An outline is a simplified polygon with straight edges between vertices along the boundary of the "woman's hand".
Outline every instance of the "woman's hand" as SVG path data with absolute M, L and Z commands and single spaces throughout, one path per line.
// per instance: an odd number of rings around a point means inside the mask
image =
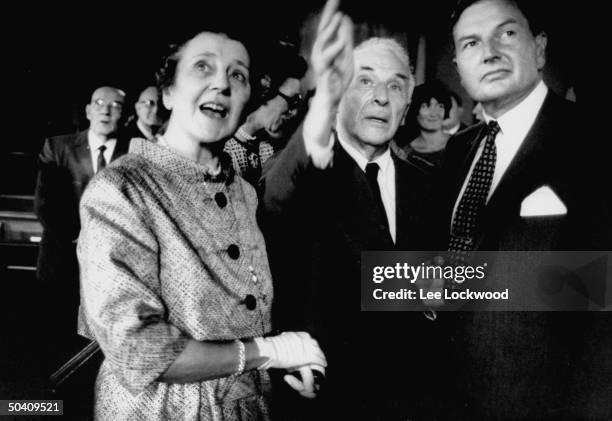
M 311 364 L 326 367 L 327 363 L 325 356 L 315 339 L 305 332 L 283 332 L 282 334 L 275 336 L 263 338 L 255 338 L 255 342 L 259 350 L 259 356 L 269 358 L 258 368 L 280 368 L 289 370 Z

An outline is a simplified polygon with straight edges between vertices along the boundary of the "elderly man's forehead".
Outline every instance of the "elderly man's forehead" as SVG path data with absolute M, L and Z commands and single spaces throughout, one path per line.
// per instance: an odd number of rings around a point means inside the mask
M 92 95 L 92 100 L 100 98 L 109 98 L 113 100 L 124 100 L 125 95 L 122 91 L 116 88 L 110 87 L 101 87 L 96 89 Z
M 399 53 L 393 49 L 383 45 L 369 45 L 367 46 L 359 47 L 354 52 L 354 60 L 356 69 L 367 67 L 373 69 L 377 69 L 392 70 L 407 76 L 410 72 L 409 65 Z

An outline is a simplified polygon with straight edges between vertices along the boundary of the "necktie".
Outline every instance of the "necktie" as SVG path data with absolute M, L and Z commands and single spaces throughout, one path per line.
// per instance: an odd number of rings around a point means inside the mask
M 105 145 L 101 145 L 98 149 L 99 153 L 98 152 L 97 167 L 97 172 L 101 171 L 106 165 L 106 162 L 104 156 L 104 151 L 106 150 L 106 146 Z
M 451 230 L 451 236 L 448 249 L 455 258 L 465 258 L 469 251 L 473 250 L 473 241 L 479 217 L 484 209 L 491 185 L 496 162 L 496 153 L 495 138 L 500 129 L 497 121 L 491 120 L 487 127 L 485 144 L 481 155 L 474 168 L 456 211 Z
M 383 225 L 380 227 L 381 231 L 384 230 L 389 234 L 389 228 L 388 223 L 387 216 L 382 199 L 379 185 L 377 179 L 379 168 L 378 163 L 368 163 L 366 166 L 366 177 L 370 186 L 374 199 L 382 217 Z

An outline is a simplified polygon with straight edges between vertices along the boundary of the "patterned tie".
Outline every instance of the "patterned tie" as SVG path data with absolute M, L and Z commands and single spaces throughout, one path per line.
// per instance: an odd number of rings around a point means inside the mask
M 366 166 L 366 176 L 374 197 L 374 199 L 380 211 L 384 224 L 381 228 L 381 230 L 385 229 L 388 234 L 389 232 L 389 227 L 388 223 L 387 216 L 382 199 L 379 185 L 377 179 L 379 169 L 379 165 L 376 163 L 368 163 Z
M 104 151 L 106 150 L 106 146 L 105 145 L 101 145 L 98 149 L 99 153 L 98 152 L 97 167 L 97 172 L 101 171 L 106 165 L 106 162 L 104 156 Z
M 488 124 L 485 143 L 482 153 L 474 168 L 456 211 L 451 230 L 451 236 L 448 248 L 453 258 L 464 260 L 473 249 L 473 242 L 478 220 L 485 206 L 491 185 L 496 162 L 496 153 L 495 138 L 500 129 L 498 123 L 492 119 Z

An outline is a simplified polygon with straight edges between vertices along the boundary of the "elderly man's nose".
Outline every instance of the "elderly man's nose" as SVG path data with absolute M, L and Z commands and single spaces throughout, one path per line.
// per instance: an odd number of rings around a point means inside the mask
M 388 95 L 387 88 L 384 83 L 379 83 L 375 86 L 374 95 L 374 100 L 377 104 L 382 105 L 386 105 L 388 102 Z

